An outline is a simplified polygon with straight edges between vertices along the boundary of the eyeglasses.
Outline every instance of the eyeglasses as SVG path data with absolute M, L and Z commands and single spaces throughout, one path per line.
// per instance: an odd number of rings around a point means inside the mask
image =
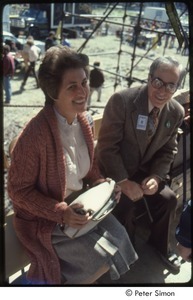
M 178 87 L 178 85 L 173 83 L 166 83 L 159 78 L 157 77 L 151 79 L 151 84 L 153 88 L 158 89 L 162 88 L 163 86 L 165 87 L 165 91 L 166 91 L 173 94 L 174 93 L 175 93 Z

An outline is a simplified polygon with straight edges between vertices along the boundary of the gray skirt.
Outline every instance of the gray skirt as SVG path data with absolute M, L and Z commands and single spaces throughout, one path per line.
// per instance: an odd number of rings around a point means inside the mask
M 120 276 L 130 270 L 130 266 L 138 259 L 138 257 L 132 245 L 125 229 L 112 214 L 110 214 L 102 221 L 90 232 L 84 235 L 74 239 L 67 237 L 61 230 L 59 225 L 56 225 L 52 234 L 52 244 L 60 260 L 62 278 L 67 282 L 76 283 L 86 280 L 101 268 L 104 264 L 108 265 L 111 279 L 116 280 L 120 278 Z

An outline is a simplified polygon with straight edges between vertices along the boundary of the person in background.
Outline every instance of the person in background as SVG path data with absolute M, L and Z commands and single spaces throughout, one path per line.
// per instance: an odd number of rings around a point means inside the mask
M 10 52 L 16 52 L 14 53 L 18 52 L 18 48 L 17 48 L 15 43 L 12 41 L 8 39 L 6 39 L 5 42 L 6 45 L 9 45 L 10 49 Z
M 21 50 L 20 52 L 24 60 L 25 68 L 25 72 L 27 72 L 29 65 L 29 56 L 30 44 L 29 46 L 28 41 L 34 41 L 34 40 L 33 36 L 28 36 L 25 44 L 24 45 L 22 52 Z
M 3 85 L 5 92 L 5 104 L 10 104 L 11 100 L 12 93 L 11 84 L 11 79 L 12 79 L 14 75 L 15 69 L 14 59 L 10 52 L 10 46 L 8 45 L 4 45 L 3 48 Z
M 170 188 L 167 180 L 171 165 L 177 152 L 177 143 L 178 129 L 183 122 L 184 114 L 184 108 L 175 100 L 172 97 L 180 85 L 184 75 L 185 71 L 180 63 L 171 57 L 158 57 L 151 65 L 149 71 L 147 84 L 123 90 L 114 94 L 110 99 L 105 107 L 96 150 L 98 161 L 102 174 L 115 180 L 121 186 L 122 194 L 120 201 L 114 210 L 114 214 L 117 218 L 125 227 L 134 245 L 135 241 L 135 234 L 136 222 L 135 209 L 141 198 L 141 203 L 147 204 L 151 215 L 151 232 L 148 241 L 158 252 L 161 258 L 173 272 L 179 271 L 180 267 L 180 262 L 177 256 L 171 248 L 169 243 L 170 231 L 170 225 L 174 217 L 177 201 L 175 193 Z
M 185 205 L 181 215 L 179 223 L 176 229 L 175 235 L 178 242 L 177 245 L 177 249 L 180 255 L 184 261 L 191 262 L 192 260 L 192 237 L 191 218 L 191 200 L 189 200 Z
M 64 225 L 79 229 L 83 227 L 91 218 L 88 213 L 81 215 L 75 212 L 77 208 L 81 208 L 80 204 L 70 206 L 67 201 L 68 197 L 87 186 L 92 187 L 107 180 L 100 173 L 94 157 L 94 146 L 92 121 L 86 110 L 89 91 L 88 76 L 89 78 L 88 68 L 89 60 L 85 54 L 79 54 L 70 48 L 59 45 L 50 48 L 46 52 L 39 69 L 39 80 L 40 86 L 45 96 L 45 106 L 26 126 L 18 138 L 11 154 L 11 165 L 9 170 L 8 187 L 9 195 L 13 203 L 16 233 L 29 254 L 31 263 L 28 274 L 29 284 L 59 285 L 76 284 L 92 284 L 105 273 L 109 271 L 112 280 L 116 280 L 123 274 L 129 270 L 131 265 L 137 260 L 137 255 L 123 226 L 122 226 L 111 213 L 91 231 L 77 238 L 71 239 L 63 231 Z M 120 197 L 120 191 L 116 194 L 117 202 Z
M 67 38 L 68 34 L 67 33 L 63 33 L 62 35 L 62 39 L 61 44 L 64 46 L 72 47 L 71 46 L 70 42 Z
M 58 44 L 55 33 L 54 31 L 50 31 L 48 36 L 45 41 L 45 51 L 47 51 L 50 47 L 55 46 Z
M 27 41 L 27 44 L 29 47 L 28 53 L 29 57 L 29 65 L 27 70 L 24 76 L 24 79 L 21 85 L 20 90 L 23 91 L 28 78 L 31 72 L 35 78 L 37 86 L 38 89 L 39 87 L 38 76 L 37 78 L 35 67 L 41 51 L 40 48 L 35 45 L 34 44 L 34 40 L 31 39 Z
M 89 106 L 91 102 L 91 98 L 94 91 L 96 91 L 98 96 L 97 101 L 100 102 L 101 100 L 102 87 L 105 80 L 103 72 L 99 69 L 100 65 L 100 62 L 94 62 L 94 70 L 93 68 L 90 72 L 90 92 L 89 96 L 88 105 Z
M 109 27 L 110 27 L 109 23 L 105 22 L 105 35 L 107 36 L 109 32 Z

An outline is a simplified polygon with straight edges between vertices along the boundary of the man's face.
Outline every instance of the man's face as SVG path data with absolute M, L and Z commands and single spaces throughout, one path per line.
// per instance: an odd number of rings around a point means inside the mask
M 174 93 L 177 88 L 179 80 L 180 75 L 180 71 L 179 68 L 172 66 L 164 64 L 163 64 L 151 75 L 149 75 L 148 82 L 148 97 L 151 102 L 153 106 L 155 106 L 159 108 L 163 106 L 164 104 L 170 100 Z

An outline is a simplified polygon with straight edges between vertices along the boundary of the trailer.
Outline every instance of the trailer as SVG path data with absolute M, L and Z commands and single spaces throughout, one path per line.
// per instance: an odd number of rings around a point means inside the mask
M 36 39 L 45 38 L 51 30 L 56 31 L 61 21 L 63 25 L 63 32 L 68 33 L 68 36 L 75 38 L 79 32 L 89 27 L 91 23 L 91 17 L 92 7 L 91 3 L 42 3 L 40 4 L 30 4 L 29 7 L 22 10 L 18 16 L 10 16 L 10 29 L 13 34 L 17 36 L 22 35 L 28 36 L 31 35 Z

